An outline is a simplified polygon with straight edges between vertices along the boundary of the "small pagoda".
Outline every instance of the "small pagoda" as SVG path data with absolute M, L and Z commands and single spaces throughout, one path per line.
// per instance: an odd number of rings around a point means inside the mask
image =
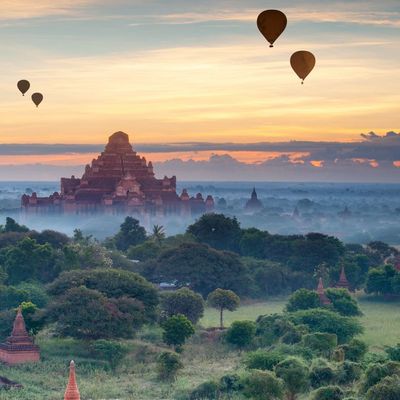
M 347 279 L 344 266 L 342 266 L 342 267 L 339 280 L 336 285 L 336 288 L 340 288 L 350 290 L 350 284 L 348 280 Z
M 251 197 L 247 202 L 245 206 L 245 211 L 250 212 L 255 212 L 259 211 L 263 208 L 263 204 L 262 203 L 258 198 L 258 196 L 255 188 L 254 187 L 251 196 Z
M 26 329 L 25 322 L 22 313 L 21 307 L 19 307 L 17 313 L 13 326 L 11 336 L 6 339 L 5 343 L 0 343 L 0 362 L 12 365 L 32 362 L 36 362 L 40 360 L 40 352 L 39 347 L 34 344 L 33 340 L 29 335 Z
M 64 400 L 80 400 L 80 393 L 77 384 L 76 380 L 75 365 L 74 361 L 70 361 L 69 374 L 69 378 L 67 386 L 65 392 L 64 396 Z
M 331 304 L 331 302 L 325 293 L 325 289 L 323 283 L 322 277 L 320 277 L 317 289 L 317 293 L 319 296 L 321 305 L 325 306 Z

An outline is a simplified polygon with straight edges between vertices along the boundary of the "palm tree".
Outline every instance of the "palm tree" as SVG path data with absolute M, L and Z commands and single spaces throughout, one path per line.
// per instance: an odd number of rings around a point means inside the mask
M 151 238 L 160 246 L 162 245 L 162 241 L 164 240 L 166 235 L 165 232 L 164 227 L 161 225 L 154 225 L 153 228 Z

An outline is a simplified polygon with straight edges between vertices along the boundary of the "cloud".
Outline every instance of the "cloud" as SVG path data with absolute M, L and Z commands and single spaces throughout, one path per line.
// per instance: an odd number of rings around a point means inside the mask
M 85 7 L 99 2 L 99 0 L 1 0 L 1 9 L 0 20 L 26 19 L 50 16 L 58 16 L 73 15 L 79 12 Z

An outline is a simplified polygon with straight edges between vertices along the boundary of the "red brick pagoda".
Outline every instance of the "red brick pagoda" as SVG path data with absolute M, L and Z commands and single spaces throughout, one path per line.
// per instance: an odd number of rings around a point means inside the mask
M 93 213 L 99 211 L 128 214 L 132 213 L 156 215 L 183 214 L 199 214 L 214 210 L 214 199 L 209 195 L 205 201 L 200 193 L 191 198 L 185 190 L 180 197 L 176 191 L 176 177 L 157 179 L 154 174 L 152 162 L 148 162 L 134 151 L 129 141 L 129 136 L 122 132 L 117 132 L 110 136 L 104 151 L 86 167 L 82 177 L 61 178 L 61 190 L 48 197 L 39 197 L 34 192 L 31 196 L 24 194 L 21 200 L 23 209 L 30 212 L 87 213 Z
M 319 278 L 319 284 L 318 282 L 317 292 L 319 296 L 321 305 L 323 305 L 323 306 L 331 304 L 331 302 L 327 296 L 326 296 L 322 278 Z
M 70 367 L 69 378 L 68 382 L 64 396 L 64 400 L 80 400 L 80 393 L 77 384 L 76 380 L 75 365 L 74 361 L 70 361 Z
M 341 288 L 345 289 L 350 290 L 350 284 L 346 276 L 344 266 L 343 266 L 341 270 L 340 276 L 339 280 L 336 285 L 336 288 Z
M 28 334 L 26 328 L 23 316 L 20 308 L 19 308 L 15 319 L 11 336 L 7 338 L 5 343 L 0 343 L 0 361 L 10 365 L 32 362 L 36 362 L 40 360 L 39 346 L 34 345 L 33 340 Z

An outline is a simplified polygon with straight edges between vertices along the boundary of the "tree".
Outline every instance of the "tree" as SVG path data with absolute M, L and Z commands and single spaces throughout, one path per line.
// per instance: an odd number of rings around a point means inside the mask
M 170 249 L 163 251 L 155 261 L 149 261 L 142 266 L 141 270 L 141 274 L 151 281 L 159 283 L 164 282 L 173 282 L 179 287 L 185 287 L 189 285 L 193 290 L 205 296 L 218 287 L 233 290 L 237 292 L 243 291 L 249 281 L 246 268 L 241 261 L 239 256 L 233 253 L 220 251 L 212 249 L 208 246 L 196 243 L 185 243 L 176 248 Z
M 119 342 L 110 340 L 100 339 L 91 344 L 91 348 L 93 352 L 96 356 L 106 360 L 109 364 L 112 370 L 115 371 L 119 365 L 125 357 L 127 353 L 127 350 L 125 346 Z
M 29 232 L 29 228 L 26 227 L 26 226 L 18 224 L 14 219 L 10 217 L 6 217 L 6 223 L 4 227 L 4 231 L 7 232 Z
M 269 350 L 268 351 L 260 349 L 255 351 L 247 353 L 243 361 L 243 362 L 248 369 L 266 370 L 273 371 L 275 366 L 282 361 L 284 357 L 279 351 Z
M 343 350 L 345 354 L 345 359 L 355 362 L 362 361 L 368 350 L 368 346 L 366 343 L 359 339 L 354 338 L 347 344 L 343 344 L 345 345 L 340 346 Z
M 220 214 L 211 213 L 209 214 L 205 214 L 193 224 L 188 227 L 186 232 L 193 235 L 199 242 L 207 244 L 215 249 L 235 251 L 239 251 L 239 243 L 242 233 L 240 226 L 236 218 L 230 218 Z
M 309 328 L 310 332 L 323 332 L 336 334 L 338 338 L 338 343 L 345 343 L 351 340 L 355 336 L 363 332 L 363 328 L 359 321 L 354 318 L 341 316 L 335 312 L 323 309 L 313 309 L 309 310 L 303 310 L 292 313 L 289 316 L 290 320 L 297 325 L 302 324 L 306 325 Z
M 175 348 L 179 350 L 185 343 L 187 339 L 195 333 L 194 327 L 190 321 L 186 316 L 182 315 L 174 315 L 168 319 L 162 324 L 163 332 L 163 341 L 168 345 L 175 346 Z
M 343 316 L 361 316 L 362 314 L 357 302 L 354 298 L 353 299 L 347 289 L 332 288 L 328 288 L 325 292 L 327 297 L 331 302 L 333 309 Z
M 156 259 L 160 254 L 162 249 L 157 243 L 151 240 L 148 240 L 143 243 L 139 244 L 135 246 L 130 246 L 127 251 L 127 257 L 131 260 L 137 260 L 142 262 L 147 260 Z
M 31 238 L 36 240 L 40 244 L 44 244 L 48 243 L 55 249 L 61 249 L 71 241 L 69 237 L 63 233 L 52 230 L 44 230 L 40 233 L 36 232 L 31 232 L 29 235 Z
M 96 290 L 89 289 L 83 286 L 68 289 L 64 295 L 58 297 L 49 307 L 46 311 L 46 315 L 49 321 L 56 323 L 57 331 L 63 336 L 69 336 L 74 338 L 87 340 L 96 339 L 129 338 L 133 336 L 134 331 L 140 327 L 145 321 L 143 314 L 143 305 L 139 302 L 131 298 L 123 297 L 116 299 L 109 299 L 103 294 Z
M 174 381 L 179 370 L 183 368 L 183 365 L 179 358 L 178 354 L 170 352 L 162 352 L 158 358 L 157 363 L 157 368 L 158 376 L 160 380 L 169 381 Z
M 400 362 L 400 344 L 399 342 L 396 346 L 388 347 L 385 350 L 388 355 L 390 360 Z
M 337 335 L 332 333 L 325 333 L 318 332 L 304 335 L 302 339 L 304 346 L 309 348 L 318 353 L 328 357 L 332 352 L 337 345 Z
M 278 400 L 283 398 L 284 388 L 283 381 L 277 378 L 273 373 L 264 371 L 254 371 L 244 378 L 243 382 L 244 388 L 244 392 L 245 396 L 255 400 Z
M 170 317 L 179 314 L 184 315 L 194 324 L 196 324 L 204 314 L 204 301 L 201 295 L 198 294 L 187 288 L 182 288 L 176 291 L 164 293 L 161 297 L 161 311 L 164 317 Z
M 345 395 L 342 389 L 338 386 L 325 386 L 327 387 L 322 387 L 315 391 L 312 399 L 315 400 L 341 400 L 343 399 Z
M 231 326 L 228 330 L 226 334 L 226 341 L 230 344 L 241 349 L 242 349 L 250 345 L 255 336 L 256 330 L 256 324 L 252 321 L 234 321 Z
M 385 295 L 394 293 L 393 286 L 393 281 L 400 273 L 391 265 L 385 265 L 385 266 L 378 268 L 371 269 L 368 274 L 367 278 L 366 289 L 367 293 L 372 293 L 380 295 Z
M 290 357 L 276 365 L 275 370 L 276 376 L 280 378 L 284 381 L 288 400 L 296 400 L 297 394 L 305 392 L 309 385 L 309 370 L 307 366 L 303 361 L 299 359 L 294 357 Z
M 137 219 L 130 217 L 126 217 L 124 222 L 120 225 L 120 230 L 115 236 L 115 244 L 118 250 L 126 251 L 130 246 L 134 246 L 144 242 L 146 239 L 146 232 Z
M 234 292 L 230 290 L 226 290 L 218 288 L 212 292 L 208 295 L 207 300 L 208 305 L 219 310 L 220 312 L 220 328 L 222 329 L 224 328 L 223 321 L 223 314 L 224 310 L 235 311 L 239 307 L 240 303 L 240 298 Z
M 291 312 L 300 310 L 304 310 L 317 308 L 321 307 L 321 302 L 318 294 L 314 291 L 302 288 L 293 293 L 289 298 L 288 302 L 286 306 L 286 311 Z
M 160 247 L 162 244 L 162 243 L 166 236 L 164 228 L 162 225 L 154 225 L 153 228 L 151 237 Z
M 251 228 L 242 231 L 242 236 L 239 245 L 240 253 L 242 256 L 255 257 L 253 258 L 263 259 L 265 256 L 265 240 L 267 235 L 266 233 L 255 228 Z
M 156 307 L 158 304 L 158 294 L 156 289 L 147 281 L 141 276 L 135 273 L 128 271 L 113 269 L 97 269 L 93 270 L 87 270 L 63 272 L 53 283 L 48 286 L 48 293 L 53 296 L 60 296 L 70 289 L 83 286 L 89 289 L 95 290 L 101 293 L 108 298 L 115 298 L 126 297 L 134 299 L 143 305 L 143 316 L 150 321 L 154 320 L 156 315 Z
M 366 396 L 366 400 L 398 400 L 400 397 L 400 376 L 392 376 L 385 378 L 377 384 L 369 389 Z

